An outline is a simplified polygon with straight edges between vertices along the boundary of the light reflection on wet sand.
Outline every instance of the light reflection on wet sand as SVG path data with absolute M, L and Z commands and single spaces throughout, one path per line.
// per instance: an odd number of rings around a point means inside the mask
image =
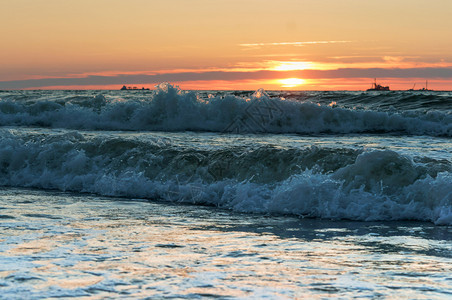
M 306 220 L 284 216 L 277 217 L 239 214 L 214 208 L 103 198 L 85 195 L 13 189 L 0 190 L 1 237 L 0 242 L 0 293 L 7 299 L 22 298 L 77 297 L 95 299 L 110 297 L 143 298 L 166 297 L 188 298 L 199 297 L 292 298 L 307 297 L 311 298 L 336 297 L 446 298 L 452 294 L 452 228 L 436 226 L 429 223 L 397 222 L 375 223 L 317 220 Z

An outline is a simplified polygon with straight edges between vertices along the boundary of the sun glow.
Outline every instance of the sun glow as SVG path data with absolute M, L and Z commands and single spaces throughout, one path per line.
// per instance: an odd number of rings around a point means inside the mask
M 281 71 L 287 71 L 302 70 L 309 69 L 314 67 L 312 62 L 294 61 L 283 61 L 279 62 L 273 62 L 274 66 L 273 65 L 272 70 Z
M 293 87 L 304 84 L 306 82 L 304 79 L 296 78 L 286 78 L 288 79 L 283 79 L 279 80 L 279 82 L 282 86 L 283 87 Z

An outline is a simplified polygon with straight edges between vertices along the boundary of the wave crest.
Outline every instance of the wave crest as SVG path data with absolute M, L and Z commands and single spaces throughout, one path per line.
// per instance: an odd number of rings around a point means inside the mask
M 440 136 L 452 137 L 452 115 L 446 111 L 385 111 L 340 107 L 330 101 L 325 104 L 311 102 L 315 97 L 310 100 L 296 99 L 285 100 L 278 97 L 270 97 L 262 88 L 249 97 L 237 96 L 230 94 L 219 94 L 202 98 L 199 93 L 183 91 L 167 83 L 158 85 L 153 93 L 125 97 L 99 94 L 93 97 L 68 95 L 55 99 L 46 98 L 37 100 L 33 97 L 3 97 L 0 101 L 0 126 L 40 126 L 56 128 L 99 130 L 119 130 L 146 131 L 150 130 L 173 131 L 198 131 L 252 133 L 340 134 L 357 133 L 381 133 Z
M 199 149 L 179 147 L 160 138 L 149 138 L 145 141 L 132 138 L 81 135 L 75 132 L 49 135 L 38 134 L 22 136 L 11 133 L 3 135 L 0 141 L 0 186 L 29 187 L 95 193 L 102 195 L 135 198 L 145 198 L 213 205 L 244 212 L 279 213 L 322 218 L 364 220 L 398 220 L 403 219 L 426 220 L 439 224 L 452 224 L 452 167 L 449 161 L 415 161 L 394 151 L 384 150 L 354 150 L 342 148 L 332 148 L 310 147 L 302 149 L 271 146 L 240 147 L 234 146 L 217 149 Z

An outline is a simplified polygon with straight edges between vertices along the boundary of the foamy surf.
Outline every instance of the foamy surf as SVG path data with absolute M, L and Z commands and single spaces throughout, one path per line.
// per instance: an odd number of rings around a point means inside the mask
M 347 134 L 376 133 L 441 136 L 452 137 L 452 116 L 449 109 L 452 99 L 450 95 L 421 95 L 416 98 L 414 95 L 400 92 L 390 96 L 370 96 L 365 94 L 332 92 L 304 94 L 288 93 L 266 93 L 262 90 L 252 93 L 238 93 L 226 92 L 209 94 L 183 91 L 168 84 L 160 84 L 154 92 L 125 94 L 118 91 L 108 92 L 41 92 L 0 92 L 0 126 L 36 126 L 41 127 L 94 130 L 161 131 L 190 131 L 282 134 L 286 133 L 307 134 Z
M 165 139 L 164 134 L 151 134 L 131 135 L 119 133 L 106 133 L 62 131 L 25 130 L 17 128 L 1 131 L 0 150 L 0 182 L 1 186 L 24 187 L 94 193 L 99 195 L 154 199 L 195 204 L 212 205 L 241 212 L 254 213 L 286 214 L 299 216 L 370 221 L 385 220 L 415 220 L 430 221 L 439 225 L 452 225 L 452 168 L 450 160 L 442 158 L 440 152 L 437 157 L 421 156 L 422 151 L 408 155 L 389 149 L 365 148 L 345 144 L 341 146 L 318 138 L 317 145 L 310 145 L 310 140 L 300 147 L 281 140 L 276 146 L 271 135 L 266 140 L 259 137 L 209 134 L 188 135 L 180 133 Z M 382 143 L 389 145 L 387 137 L 383 137 Z

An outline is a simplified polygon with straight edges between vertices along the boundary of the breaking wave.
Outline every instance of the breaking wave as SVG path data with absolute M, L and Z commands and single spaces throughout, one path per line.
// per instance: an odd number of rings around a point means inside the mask
M 375 150 L 317 147 L 294 148 L 255 144 L 247 147 L 231 143 L 229 147 L 207 149 L 182 147 L 161 138 L 151 137 L 145 140 L 127 136 L 95 135 L 67 132 L 51 134 L 18 134 L 13 130 L 5 130 L 0 141 L 0 185 L 95 193 L 100 195 L 155 199 L 216 206 L 241 212 L 289 214 L 310 217 L 359 220 L 399 220 L 406 219 L 431 221 L 435 223 L 452 225 L 452 167 L 449 161 L 423 157 L 411 158 L 389 150 Z
M 308 96 L 287 93 L 285 98 L 281 96 L 273 97 L 261 90 L 247 96 L 229 93 L 204 94 L 193 92 L 185 92 L 168 84 L 160 84 L 154 92 L 125 92 L 131 94 L 126 95 L 116 92 L 93 95 L 62 92 L 58 95 L 35 91 L 31 94 L 21 93 L 0 93 L 0 126 L 30 126 L 89 130 L 166 131 L 207 131 L 212 132 L 326 134 L 375 133 L 443 136 L 452 137 L 452 115 L 450 111 L 450 97 L 431 95 L 396 94 L 392 96 L 361 94 L 337 94 L 325 92 Z M 425 107 L 438 107 L 433 111 Z

